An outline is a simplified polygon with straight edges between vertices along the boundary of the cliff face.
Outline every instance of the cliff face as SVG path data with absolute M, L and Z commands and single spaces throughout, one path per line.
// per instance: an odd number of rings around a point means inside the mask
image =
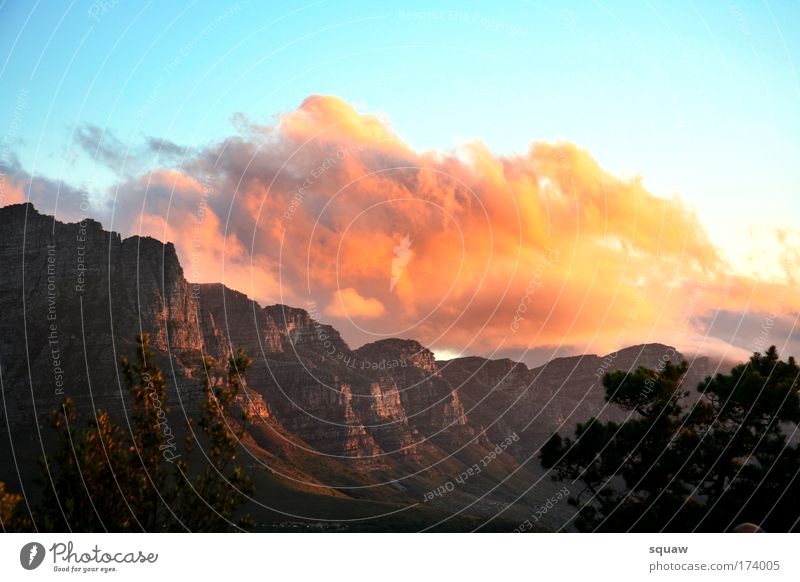
M 123 240 L 118 234 L 107 232 L 93 220 L 68 225 L 38 213 L 30 203 L 0 208 L 0 254 L 3 266 L 0 285 L 0 306 L 3 316 L 0 322 L 0 354 L 8 393 L 13 403 L 9 417 L 34 407 L 45 412 L 65 397 L 72 397 L 80 407 L 117 409 L 120 405 L 118 367 L 119 357 L 134 351 L 133 339 L 141 332 L 150 333 L 152 344 L 178 384 L 184 383 L 187 359 L 205 345 L 198 326 L 199 304 L 186 282 L 173 245 L 145 237 L 133 237 Z
M 318 322 L 305 310 L 276 304 L 263 308 L 243 295 L 219 285 L 200 285 L 201 306 L 216 323 L 232 346 L 244 346 L 254 359 L 253 366 L 248 374 L 248 385 L 263 396 L 278 422 L 311 446 L 327 454 L 382 466 L 386 456 L 394 454 L 403 456 L 415 454 L 416 444 L 431 436 L 466 423 L 458 396 L 437 371 L 433 354 L 415 342 L 387 340 L 353 351 L 333 327 Z
M 248 354 L 256 361 L 262 352 L 276 352 L 282 350 L 282 337 L 275 322 L 264 312 L 256 302 L 251 300 L 244 294 L 230 289 L 221 284 L 201 284 L 193 286 L 202 308 L 202 312 L 210 324 L 203 330 L 205 343 L 211 345 L 221 341 L 222 353 L 214 353 L 215 358 L 228 353 L 234 348 L 244 347 Z
M 507 360 L 490 360 L 474 357 L 457 359 L 439 364 L 442 374 L 456 389 L 464 402 L 470 420 L 486 428 L 491 438 L 497 440 L 506 435 L 516 432 L 521 436 L 520 447 L 532 453 L 554 432 L 571 432 L 577 423 L 594 416 L 604 420 L 621 420 L 628 414 L 616 406 L 606 403 L 602 377 L 605 373 L 618 370 L 633 370 L 638 367 L 657 368 L 667 360 L 677 363 L 687 358 L 674 348 L 661 344 L 647 344 L 627 348 L 602 357 L 595 355 L 558 358 L 538 368 L 529 369 L 523 364 Z M 693 360 L 684 382 L 687 387 L 695 386 L 710 373 L 706 357 Z
M 365 345 L 355 351 L 357 365 L 386 380 L 397 390 L 409 424 L 414 433 L 428 436 L 466 425 L 467 421 L 458 393 L 439 371 L 433 353 L 414 340 L 387 339 Z
M 333 359 L 341 360 L 345 354 L 351 354 L 349 346 L 342 339 L 338 331 L 330 325 L 323 324 L 315 320 L 306 310 L 278 304 L 266 307 L 262 310 L 280 330 L 282 351 L 292 352 L 308 350 L 316 354 Z
M 303 310 L 281 306 L 263 308 L 245 295 L 219 284 L 198 285 L 201 308 L 215 324 L 211 330 L 221 334 L 227 351 L 243 346 L 254 362 L 247 374 L 248 387 L 263 398 L 276 421 L 314 448 L 330 455 L 371 459 L 380 456 L 380 448 L 364 427 L 353 403 L 353 389 L 329 367 L 337 362 L 324 355 L 326 337 L 322 340 L 313 319 Z M 350 351 L 336 334 L 344 350 Z

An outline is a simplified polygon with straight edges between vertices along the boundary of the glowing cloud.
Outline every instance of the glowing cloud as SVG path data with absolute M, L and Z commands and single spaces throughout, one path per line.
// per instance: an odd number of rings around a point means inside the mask
M 238 134 L 187 157 L 181 167 L 155 168 L 136 179 L 126 178 L 116 189 L 113 229 L 174 240 L 189 279 L 222 282 L 266 303 L 327 305 L 325 312 L 353 345 L 388 335 L 415 337 L 435 348 L 484 353 L 519 353 L 540 346 L 572 346 L 601 353 L 644 340 L 702 347 L 709 316 L 716 308 L 770 310 L 769 300 L 753 300 L 751 279 L 732 277 L 692 210 L 679 199 L 661 199 L 646 190 L 639 179 L 623 179 L 605 172 L 587 152 L 569 143 L 533 143 L 525 154 L 497 156 L 478 140 L 449 152 L 416 152 L 401 141 L 385 120 L 359 111 L 335 96 L 312 96 L 268 127 L 242 121 Z M 786 293 L 785 308 L 794 310 L 800 303 L 793 290 Z
M 354 288 L 346 288 L 337 291 L 334 297 L 326 310 L 326 313 L 335 317 L 344 318 L 356 318 L 360 317 L 371 318 L 383 315 L 385 311 L 383 304 L 378 300 L 374 298 L 363 298 Z

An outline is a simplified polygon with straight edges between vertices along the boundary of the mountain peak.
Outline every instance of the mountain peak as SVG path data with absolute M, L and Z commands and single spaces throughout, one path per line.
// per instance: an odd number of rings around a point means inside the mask
M 366 344 L 354 351 L 359 358 L 366 361 L 373 362 L 388 360 L 395 360 L 407 363 L 412 366 L 422 369 L 433 374 L 436 370 L 435 356 L 432 352 L 417 341 L 412 339 L 387 338 Z

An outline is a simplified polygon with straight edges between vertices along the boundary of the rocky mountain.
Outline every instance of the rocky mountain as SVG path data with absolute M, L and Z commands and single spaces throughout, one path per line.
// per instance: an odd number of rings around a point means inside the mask
M 262 307 L 242 294 L 217 284 L 200 286 L 200 301 L 231 346 L 243 346 L 253 358 L 254 364 L 248 376 L 249 386 L 263 396 L 275 418 L 292 433 L 324 453 L 364 463 L 382 464 L 382 457 L 395 454 L 409 455 L 427 438 L 454 426 L 463 427 L 466 423 L 457 395 L 449 384 L 431 371 L 436 367 L 433 354 L 415 342 L 406 347 L 396 339 L 353 351 L 334 328 L 315 321 L 306 310 L 279 305 Z M 418 354 L 409 353 L 416 347 Z
M 717 371 L 705 356 L 689 359 L 672 347 L 661 344 L 646 344 L 626 348 L 605 356 L 591 355 L 557 358 L 540 367 L 529 369 L 523 364 L 506 359 L 492 360 L 476 357 L 461 358 L 438 363 L 441 375 L 454 386 L 463 402 L 470 421 L 486 427 L 489 437 L 496 439 L 515 432 L 522 436 L 518 449 L 529 455 L 536 452 L 552 432 L 571 432 L 578 422 L 584 422 L 592 416 L 605 420 L 622 420 L 627 414 L 621 409 L 605 402 L 602 377 L 605 373 L 618 370 L 632 371 L 639 367 L 658 369 L 666 361 L 678 362 L 686 360 L 691 364 L 684 382 L 688 388 L 696 386 L 701 380 Z
M 0 303 L 0 360 L 3 370 L 6 413 L 12 420 L 30 410 L 46 413 L 66 396 L 74 399 L 80 407 L 117 409 L 121 407 L 118 367 L 119 357 L 130 353 L 137 333 L 150 333 L 152 344 L 172 373 L 174 384 L 183 385 L 189 360 L 204 350 L 203 320 L 198 302 L 185 279 L 173 245 L 147 237 L 131 237 L 123 240 L 117 233 L 105 231 L 97 221 L 89 220 L 69 225 L 38 213 L 30 203 L 0 208 L 0 256 L 2 260 Z
M 672 349 L 658 344 L 631 347 L 609 355 L 560 358 L 534 370 L 512 360 L 489 360 L 477 357 L 437 362 L 432 352 L 413 339 L 385 339 L 352 350 L 332 326 L 319 322 L 311 311 L 283 305 L 262 306 L 245 295 L 220 284 L 188 284 L 173 245 L 147 237 L 123 238 L 89 219 L 70 225 L 39 213 L 30 203 L 0 208 L 0 309 L 0 368 L 4 406 L 0 412 L 0 480 L 30 490 L 36 463 L 29 462 L 47 452 L 46 416 L 68 396 L 85 417 L 100 407 L 122 420 L 126 409 L 126 389 L 119 373 L 119 358 L 134 353 L 136 335 L 147 332 L 165 375 L 176 427 L 192 415 L 200 394 L 198 367 L 202 355 L 224 360 L 240 346 L 254 359 L 240 403 L 252 416 L 244 448 L 259 489 L 270 503 L 256 506 L 266 529 L 285 522 L 286 511 L 300 516 L 306 507 L 333 517 L 408 510 L 415 528 L 434 524 L 445 529 L 462 520 L 494 515 L 502 508 L 510 521 L 525 517 L 559 486 L 546 478 L 533 457 L 542 441 L 555 430 L 568 430 L 589 416 L 618 417 L 622 411 L 605 406 L 600 378 L 605 371 L 655 365 Z M 548 514 L 548 527 L 557 527 L 572 511 L 565 506 Z M 708 362 L 698 358 L 692 365 L 692 382 L 708 373 Z M 488 458 L 492 461 L 455 487 L 454 479 Z M 443 487 L 448 494 L 433 497 L 429 493 Z

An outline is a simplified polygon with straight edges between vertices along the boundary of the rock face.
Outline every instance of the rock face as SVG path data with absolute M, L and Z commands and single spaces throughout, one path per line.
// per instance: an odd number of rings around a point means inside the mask
M 622 409 L 606 403 L 602 377 L 605 373 L 618 370 L 633 370 L 640 366 L 655 369 L 668 360 L 677 363 L 687 358 L 673 348 L 662 344 L 647 344 L 627 348 L 605 356 L 587 355 L 555 359 L 539 368 L 529 369 L 523 364 L 509 360 L 490 360 L 476 357 L 462 358 L 439 363 L 442 374 L 459 393 L 471 421 L 486 428 L 490 438 L 497 439 L 515 432 L 521 436 L 520 446 L 531 454 L 554 432 L 571 432 L 576 424 L 594 416 L 604 420 L 622 420 L 626 414 Z M 694 387 L 710 373 L 707 358 L 693 359 L 685 380 L 686 387 Z
M 204 332 L 204 340 L 206 344 L 213 345 L 218 341 L 222 342 L 222 353 L 229 353 L 233 348 L 242 347 L 257 361 L 258 354 L 283 351 L 283 340 L 276 323 L 259 305 L 240 292 L 232 290 L 221 284 L 200 284 L 193 286 L 200 303 L 203 307 L 202 312 L 209 323 Z
M 350 354 L 350 348 L 342 339 L 338 331 L 329 325 L 322 324 L 312 318 L 306 310 L 282 305 L 267 306 L 263 311 L 277 326 L 280 331 L 282 341 L 281 345 L 282 351 L 291 352 L 301 352 L 305 350 L 334 359 L 341 360 L 344 354 Z
M 99 223 L 88 219 L 81 223 L 65 224 L 38 213 L 30 203 L 0 208 L 0 254 L 3 266 L 0 285 L 0 305 L 3 315 L 0 321 L 0 356 L 11 407 L 9 418 L 30 410 L 48 411 L 65 397 L 72 397 L 80 407 L 115 409 L 121 406 L 118 367 L 119 357 L 134 351 L 133 339 L 141 332 L 150 333 L 151 342 L 176 384 L 185 383 L 185 361 L 205 346 L 198 323 L 200 319 L 199 304 L 186 282 L 173 245 L 145 237 L 133 237 L 123 240 L 118 234 L 104 231 Z
M 383 381 L 387 381 L 399 394 L 408 422 L 414 433 L 428 436 L 440 433 L 449 429 L 466 425 L 467 421 L 458 393 L 439 371 L 433 353 L 414 340 L 387 339 L 365 345 L 355 351 L 357 365 L 375 374 Z
M 316 322 L 306 310 L 280 305 L 262 307 L 243 295 L 220 285 L 201 285 L 199 294 L 202 307 L 223 331 L 231 346 L 244 346 L 255 362 L 248 375 L 248 385 L 264 397 L 276 419 L 288 430 L 316 449 L 330 455 L 380 465 L 383 457 L 394 454 L 413 455 L 417 443 L 451 428 L 464 426 L 466 422 L 458 396 L 438 372 L 433 354 L 414 341 L 387 340 L 352 351 L 333 327 Z
M 378 464 L 388 454 L 412 455 L 418 442 L 466 422 L 458 397 L 437 371 L 433 355 L 414 342 L 389 341 L 353 352 L 333 327 L 319 323 L 305 310 L 276 304 L 264 308 L 242 294 L 219 285 L 192 285 L 186 282 L 173 245 L 145 237 L 123 238 L 91 220 L 68 225 L 38 213 L 31 204 L 0 208 L 0 255 L 3 259 L 0 361 L 3 367 L 8 421 L 25 425 L 44 416 L 66 397 L 74 399 L 80 412 L 101 408 L 122 415 L 125 390 L 118 373 L 119 358 L 135 351 L 134 339 L 141 331 L 150 334 L 152 346 L 172 388 L 180 390 L 182 404 L 194 402 L 201 392 L 192 372 L 203 354 L 224 360 L 232 350 L 242 345 L 255 362 L 247 377 L 248 390 L 240 404 L 255 418 L 268 415 L 310 446 L 329 455 Z M 357 360 L 382 358 L 402 361 L 402 368 L 359 366 Z

